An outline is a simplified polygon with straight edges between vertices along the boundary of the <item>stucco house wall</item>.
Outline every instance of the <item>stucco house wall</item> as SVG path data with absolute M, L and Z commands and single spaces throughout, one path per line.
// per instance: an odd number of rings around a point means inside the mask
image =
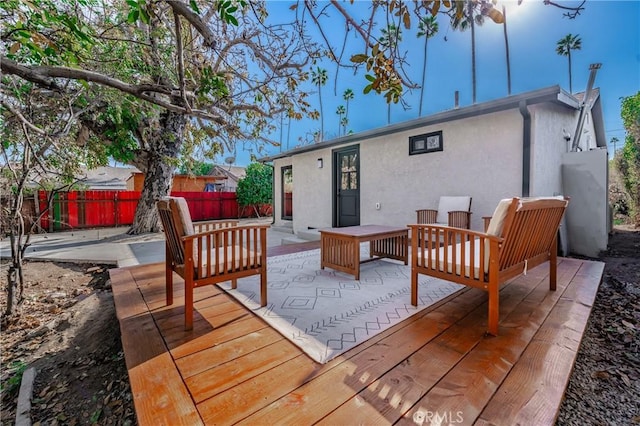
M 382 223 L 398 226 L 416 222 L 416 209 L 437 208 L 440 195 L 472 195 L 472 229 L 482 230 L 482 217 L 490 215 L 500 199 L 520 193 L 522 184 L 521 170 L 522 160 L 522 145 L 521 141 L 522 117 L 516 109 L 477 117 L 407 130 L 358 142 L 343 144 L 274 161 L 275 185 L 275 225 L 282 225 L 280 196 L 282 167 L 292 165 L 294 179 L 294 213 L 293 228 L 295 232 L 332 226 L 332 151 L 357 144 L 360 148 L 360 170 L 361 224 Z M 444 151 L 409 156 L 408 137 L 440 130 L 443 132 Z M 318 158 L 323 158 L 323 169 L 316 168 Z M 496 166 L 487 168 L 488 163 Z
M 563 179 L 567 192 L 571 194 L 571 199 L 565 217 L 567 225 L 570 251 L 592 257 L 598 257 L 601 251 L 607 248 L 609 225 L 608 190 L 608 158 L 606 150 L 598 149 L 592 149 L 588 151 L 563 153 L 563 163 L 562 167 Z
M 491 216 L 500 199 L 518 196 L 570 195 L 565 187 L 563 163 L 569 150 L 579 114 L 580 101 L 557 86 L 437 114 L 291 150 L 263 160 L 274 165 L 274 224 L 292 223 L 295 234 L 311 229 L 334 227 L 335 193 L 332 187 L 335 170 L 333 163 L 334 151 L 348 147 L 359 146 L 360 198 L 360 224 L 381 224 L 401 226 L 416 222 L 416 209 L 437 207 L 439 197 L 443 195 L 470 195 L 473 199 L 471 229 L 483 230 L 482 216 Z M 602 151 L 606 146 L 598 96 L 594 109 L 600 116 L 585 119 L 585 128 L 592 138 L 581 140 L 581 148 Z M 443 151 L 409 155 L 409 137 L 438 131 L 442 131 Z M 281 169 L 290 165 L 293 171 L 293 220 L 283 220 L 281 212 Z M 606 161 L 597 157 L 583 166 L 594 172 L 594 181 L 606 183 Z M 582 202 L 590 204 L 589 211 L 597 211 L 599 216 L 607 209 L 606 197 L 586 198 Z M 592 233 L 600 246 L 606 238 L 599 229 Z M 583 167 L 580 159 L 572 161 L 572 168 Z M 322 168 L 317 167 L 322 158 Z M 600 217 L 595 226 L 600 227 Z
M 437 208 L 440 195 L 472 195 L 472 228 L 481 229 L 482 215 L 490 215 L 495 205 L 494 200 L 499 200 L 503 195 L 519 191 L 521 180 L 519 173 L 522 156 L 522 147 L 516 136 L 521 125 L 521 117 L 513 110 L 413 129 L 375 138 L 361 145 L 361 223 L 383 223 L 400 226 L 416 222 L 416 209 Z M 442 130 L 443 138 L 443 151 L 413 155 L 409 155 L 409 137 Z M 496 183 L 489 188 L 483 183 L 490 179 Z M 485 165 L 494 162 L 497 166 L 488 171 Z M 496 159 L 494 149 L 501 153 Z M 380 209 L 376 211 L 376 203 L 380 203 Z
M 530 196 L 543 196 L 563 194 L 562 178 L 560 164 L 562 155 L 571 149 L 571 141 L 566 140 L 562 134 L 573 133 L 577 116 L 577 111 L 556 105 L 547 103 L 545 104 L 531 106 L 532 116 L 532 141 L 531 176 Z
M 331 227 L 331 166 L 329 157 L 324 157 L 322 170 L 317 168 L 317 159 L 323 156 L 317 152 L 303 154 L 294 158 L 292 163 L 293 177 L 293 218 L 294 232 L 304 231 L 312 228 Z

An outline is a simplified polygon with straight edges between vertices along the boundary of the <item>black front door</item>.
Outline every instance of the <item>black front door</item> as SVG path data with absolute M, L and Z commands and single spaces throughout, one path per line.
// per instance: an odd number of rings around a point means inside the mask
M 334 198 L 335 202 L 334 217 L 334 226 L 338 227 L 353 226 L 360 225 L 360 194 L 359 190 L 360 186 L 359 171 L 359 146 L 355 146 L 337 150 L 333 152 L 334 188 Z

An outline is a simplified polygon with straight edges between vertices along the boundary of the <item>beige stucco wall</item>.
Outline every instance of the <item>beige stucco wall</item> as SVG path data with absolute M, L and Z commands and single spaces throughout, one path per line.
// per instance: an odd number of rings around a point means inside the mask
M 608 206 L 607 153 L 605 149 L 565 153 L 563 157 L 562 173 L 567 195 L 571 197 L 565 217 L 567 223 L 569 238 L 569 248 L 572 253 L 593 257 L 597 257 L 601 251 L 606 249 L 608 241 Z
M 532 133 L 530 187 L 530 196 L 545 196 L 563 194 L 561 169 L 560 165 L 562 155 L 571 149 L 571 140 L 567 141 L 563 136 L 563 131 L 573 134 L 578 116 L 578 111 L 552 104 L 540 104 L 529 107 L 532 118 Z
M 292 158 L 276 159 L 274 163 L 276 177 L 276 201 L 280 196 L 280 168 L 292 163 L 294 180 L 294 204 L 293 232 L 332 226 L 332 173 L 331 160 L 333 150 L 358 144 L 360 148 L 360 192 L 361 224 L 384 224 L 402 226 L 416 221 L 415 210 L 422 208 L 436 208 L 440 195 L 472 195 L 472 229 L 482 230 L 482 216 L 491 215 L 498 201 L 502 198 L 521 195 L 522 182 L 521 176 L 522 158 L 522 117 L 516 109 L 414 129 L 297 155 Z M 443 130 L 444 151 L 409 156 L 408 145 L 409 136 Z M 276 225 L 281 222 L 279 200 L 276 204 Z M 324 168 L 318 169 L 316 165 L 318 158 L 323 158 Z M 376 209 L 376 203 L 380 203 L 380 210 Z
M 322 150 L 297 155 L 293 161 L 293 180 L 294 184 L 293 201 L 293 216 L 294 232 L 306 231 L 310 228 L 322 228 L 331 227 L 332 208 L 331 197 L 331 159 L 328 150 Z M 316 164 L 318 158 L 323 158 L 323 168 L 319 169 Z
M 403 132 L 371 140 L 372 144 L 361 144 L 362 165 L 361 223 L 381 223 L 402 226 L 416 221 L 415 210 L 425 208 L 436 208 L 441 195 L 470 195 L 472 199 L 472 229 L 482 229 L 482 216 L 491 214 L 500 198 L 514 194 L 519 196 L 521 185 L 520 169 L 522 160 L 521 132 L 522 119 L 518 111 L 507 111 Z M 443 151 L 408 156 L 408 137 L 440 130 L 443 132 Z M 375 210 L 376 202 L 381 204 L 380 210 Z M 492 163 L 496 167 L 486 167 Z
M 324 228 L 333 226 L 332 156 L 335 150 L 357 145 L 360 153 L 360 223 L 402 226 L 416 222 L 415 209 L 436 208 L 440 195 L 470 195 L 472 199 L 472 229 L 482 230 L 482 217 L 491 215 L 499 199 L 522 195 L 523 139 L 523 117 L 517 107 L 506 111 L 481 114 L 468 118 L 404 130 L 398 125 L 386 135 L 380 136 L 384 129 L 379 129 L 376 136 L 359 139 L 355 134 L 351 142 L 275 160 L 275 224 L 281 224 L 280 185 L 281 167 L 292 164 L 294 181 L 293 227 L 295 234 L 313 228 Z M 571 140 L 565 140 L 564 133 L 574 133 L 579 111 L 548 101 L 527 107 L 531 116 L 531 162 L 529 196 L 562 194 L 572 197 L 570 204 L 571 214 L 566 216 L 562 228 L 570 233 L 568 249 L 578 254 L 597 255 L 597 251 L 606 246 L 608 226 L 606 151 L 597 148 L 596 134 L 592 117 L 584 121 L 589 137 L 581 140 L 582 152 L 571 153 Z M 443 151 L 409 156 L 409 137 L 436 131 L 443 131 Z M 323 159 L 323 168 L 316 167 L 318 158 Z
M 585 119 L 583 127 L 583 133 L 579 143 L 579 148 L 585 151 L 597 149 L 596 135 L 593 120 L 590 112 L 585 115 Z

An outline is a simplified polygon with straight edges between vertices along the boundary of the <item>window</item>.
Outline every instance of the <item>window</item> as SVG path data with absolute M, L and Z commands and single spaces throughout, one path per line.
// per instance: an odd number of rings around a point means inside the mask
M 443 151 L 443 136 L 442 131 L 435 132 L 414 136 L 409 137 L 409 155 L 413 155 L 426 153 L 439 151 Z

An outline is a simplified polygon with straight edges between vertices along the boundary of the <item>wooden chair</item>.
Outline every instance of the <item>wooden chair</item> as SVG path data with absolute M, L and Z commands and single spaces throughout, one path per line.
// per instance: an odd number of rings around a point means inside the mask
M 412 259 L 411 266 L 411 303 L 417 307 L 418 291 L 418 274 L 423 274 L 465 285 L 482 289 L 488 292 L 488 334 L 498 335 L 499 305 L 499 288 L 502 283 L 548 260 L 550 261 L 550 290 L 555 290 L 557 270 L 557 235 L 560 222 L 568 204 L 568 198 L 556 197 L 550 198 L 508 199 L 500 201 L 485 233 L 444 226 L 415 224 L 411 226 Z M 440 238 L 444 233 L 448 238 Z
M 439 200 L 439 204 L 437 209 L 422 209 L 417 211 L 417 224 L 431 224 L 469 229 L 471 221 L 471 207 L 472 197 L 468 196 L 441 196 Z
M 237 226 L 239 221 L 210 221 L 193 225 L 186 201 L 180 197 L 166 197 L 156 203 L 166 238 L 166 303 L 170 306 L 173 302 L 173 271 L 185 280 L 185 329 L 190 330 L 193 326 L 194 288 L 228 281 L 232 281 L 232 288 L 237 288 L 237 279 L 257 274 L 261 275 L 260 284 L 260 295 L 261 307 L 267 304 L 267 293 L 266 232 L 268 225 Z

